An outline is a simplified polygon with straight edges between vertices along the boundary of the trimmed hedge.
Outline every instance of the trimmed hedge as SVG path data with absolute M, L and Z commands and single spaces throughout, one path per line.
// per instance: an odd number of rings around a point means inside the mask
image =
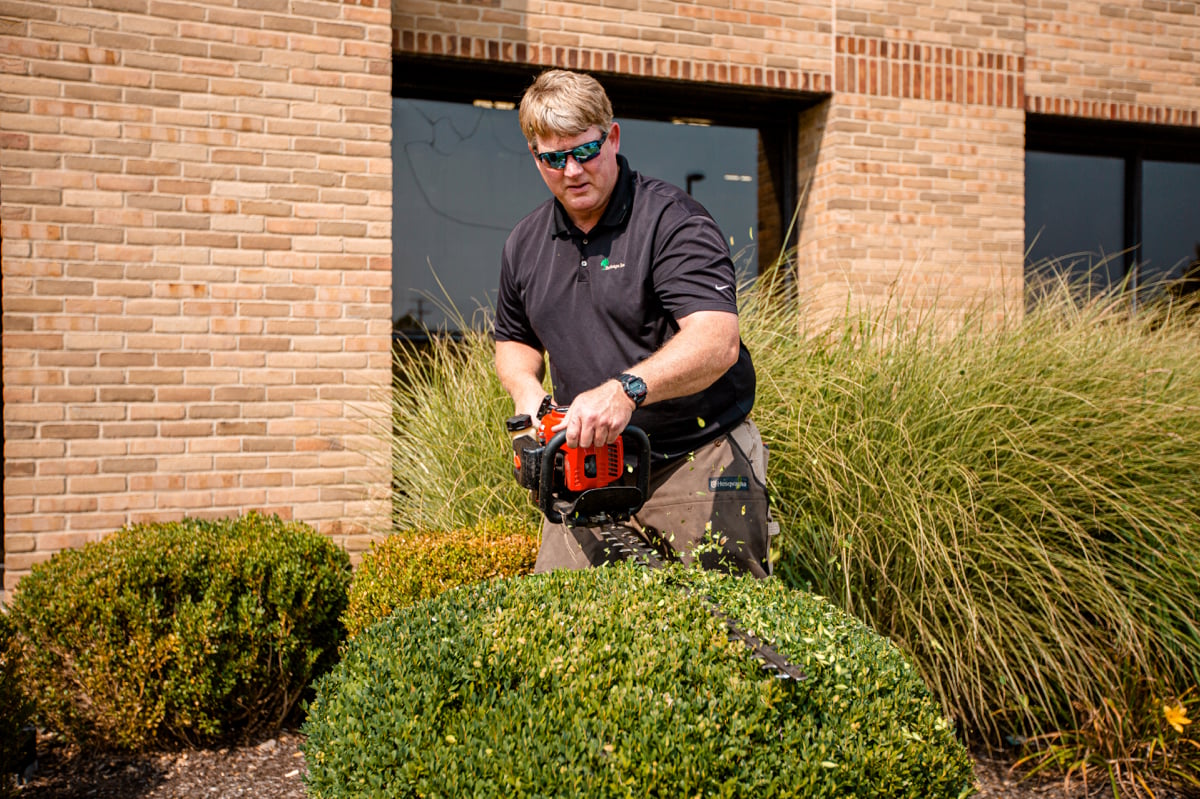
M 0 608 L 0 799 L 15 795 L 17 774 L 24 754 L 23 747 L 26 740 L 25 728 L 32 722 L 32 707 L 22 690 L 18 668 L 19 652 L 15 628 L 8 614 Z
M 350 640 L 337 667 L 321 679 L 305 725 L 308 790 L 313 797 L 671 797 L 819 797 L 850 796 L 928 799 L 966 795 L 974 785 L 970 759 L 929 692 L 895 647 L 819 597 L 788 589 L 778 581 L 758 582 L 677 567 L 654 572 L 622 563 L 614 567 L 501 580 L 464 587 L 401 611 Z M 697 595 L 709 595 L 748 629 L 767 639 L 808 674 L 806 682 L 784 683 L 766 675 L 741 643 L 733 641 Z
M 350 559 L 341 548 L 305 525 L 253 513 L 238 519 L 139 525 L 123 529 L 102 541 L 59 553 L 20 582 L 12 601 L 12 615 L 25 644 L 22 670 L 42 724 L 93 746 L 133 749 L 170 741 L 191 743 L 276 728 L 284 722 L 312 678 L 333 664 L 344 632 L 339 618 L 346 606 Z
M 391 614 L 394 609 L 436 596 L 451 588 L 491 578 L 527 574 L 532 571 L 539 544 L 535 529 L 503 518 L 496 518 L 475 526 L 438 534 L 406 533 L 392 535 L 374 546 L 364 558 L 355 573 L 350 587 L 349 604 L 343 620 L 350 636 L 354 636 L 370 625 Z

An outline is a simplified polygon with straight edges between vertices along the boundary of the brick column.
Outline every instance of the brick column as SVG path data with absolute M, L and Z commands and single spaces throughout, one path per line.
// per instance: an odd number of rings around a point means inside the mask
M 806 114 L 801 126 L 800 185 L 808 190 L 803 200 L 797 267 L 800 285 L 814 296 L 817 307 L 836 313 L 845 310 L 847 293 L 855 302 L 874 307 L 894 295 L 905 303 L 953 308 L 989 297 L 1019 310 L 1023 279 L 1024 162 L 1023 2 L 1003 2 L 991 10 L 966 11 L 955 0 L 938 0 L 918 18 L 900 16 L 901 7 L 859 10 L 860 3 L 837 3 L 834 46 L 834 95 Z
M 65 547 L 80 546 L 128 523 L 193 516 L 216 517 L 258 509 L 311 523 L 355 551 L 386 523 L 387 457 L 381 442 L 367 432 L 367 420 L 387 416 L 381 393 L 390 377 L 390 8 L 384 0 L 256 0 L 252 2 L 137 0 L 5 0 L 0 6 L 5 434 L 5 588 L 10 590 L 32 564 Z

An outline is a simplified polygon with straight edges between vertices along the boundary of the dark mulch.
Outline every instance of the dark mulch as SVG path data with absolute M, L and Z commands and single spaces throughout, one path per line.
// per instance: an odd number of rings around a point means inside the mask
M 95 754 L 48 736 L 38 736 L 38 768 L 18 794 L 19 799 L 222 799 L 229 797 L 253 797 L 257 799 L 305 799 L 302 777 L 305 767 L 300 733 L 287 729 L 272 737 L 225 748 L 154 752 L 137 755 L 123 754 Z M 974 754 L 980 799 L 1112 799 L 1112 793 L 1105 785 L 1084 786 L 1077 778 L 1067 785 L 1061 779 L 1025 778 L 1011 769 L 1012 758 L 978 751 Z
M 257 799 L 304 799 L 303 779 L 304 759 L 299 747 L 303 738 L 295 731 L 283 731 L 272 737 L 232 747 L 144 753 L 140 755 L 90 753 L 47 736 L 39 736 L 37 767 L 32 778 L 18 793 L 19 799 L 222 799 L 226 797 L 253 797 Z

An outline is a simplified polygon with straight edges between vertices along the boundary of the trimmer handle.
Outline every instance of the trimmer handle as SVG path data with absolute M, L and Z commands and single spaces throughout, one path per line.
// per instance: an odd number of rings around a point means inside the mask
M 618 518 L 628 518 L 641 509 L 649 492 L 650 464 L 651 451 L 648 438 L 643 429 L 630 425 L 620 434 L 626 447 L 636 447 L 637 464 L 634 472 L 635 486 L 612 486 L 585 490 L 572 501 L 555 496 L 553 481 L 555 458 L 565 445 L 566 431 L 560 431 L 552 436 L 542 451 L 537 499 L 539 508 L 551 523 L 585 522 L 602 514 Z

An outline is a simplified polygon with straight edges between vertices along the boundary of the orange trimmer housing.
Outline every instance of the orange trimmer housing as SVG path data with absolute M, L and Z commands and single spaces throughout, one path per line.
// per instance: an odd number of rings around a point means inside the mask
M 624 466 L 624 443 L 622 438 L 613 443 L 605 446 L 583 448 L 563 448 L 561 452 L 563 480 L 567 489 L 576 492 L 608 486 L 621 476 Z M 539 444 L 544 446 L 553 436 L 552 428 L 564 419 L 567 408 L 553 406 L 540 418 Z

